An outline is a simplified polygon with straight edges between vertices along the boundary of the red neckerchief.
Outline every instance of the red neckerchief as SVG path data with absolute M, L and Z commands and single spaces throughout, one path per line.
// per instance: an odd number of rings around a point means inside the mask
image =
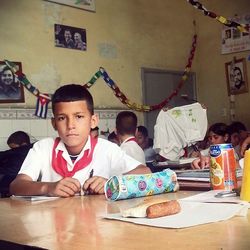
M 85 150 L 83 155 L 79 161 L 75 164 L 72 170 L 73 171 L 69 171 L 67 167 L 67 163 L 65 159 L 62 157 L 63 151 L 61 150 L 60 149 L 56 156 L 56 150 L 55 150 L 60 141 L 60 138 L 56 138 L 54 144 L 52 154 L 52 166 L 55 171 L 56 172 L 63 177 L 71 177 L 78 171 L 84 168 L 89 165 L 92 160 L 93 156 L 94 149 L 97 143 L 98 139 L 99 138 L 94 138 L 90 136 L 90 141 L 91 145 L 90 152 L 89 154 L 89 149 Z

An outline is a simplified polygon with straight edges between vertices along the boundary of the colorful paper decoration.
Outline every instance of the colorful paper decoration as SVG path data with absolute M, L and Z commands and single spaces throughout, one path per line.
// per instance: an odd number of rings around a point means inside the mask
M 248 26 L 244 24 L 240 24 L 234 21 L 229 20 L 222 16 L 218 16 L 217 14 L 206 9 L 199 1 L 195 0 L 187 0 L 187 2 L 188 2 L 196 8 L 202 11 L 205 16 L 208 16 L 215 19 L 221 23 L 229 27 L 233 27 L 239 30 L 240 32 L 249 33 L 249 28 Z
M 146 112 L 161 109 L 174 97 L 178 94 L 183 85 L 186 81 L 188 79 L 188 75 L 190 71 L 196 48 L 197 40 L 197 35 L 194 35 L 193 38 L 192 46 L 188 60 L 187 64 L 184 71 L 181 79 L 177 87 L 172 94 L 160 103 L 155 105 L 150 106 L 146 105 L 139 104 L 130 101 L 111 78 L 103 67 L 98 70 L 90 80 L 90 81 L 83 85 L 84 87 L 88 88 L 92 87 L 97 80 L 102 77 L 107 85 L 111 88 L 115 96 L 124 104 L 130 109 L 137 111 Z M 5 63 L 10 69 L 13 73 L 24 86 L 27 90 L 37 97 L 37 101 L 35 115 L 41 118 L 47 118 L 47 113 L 48 105 L 51 100 L 52 94 L 48 94 L 42 93 L 35 87 L 30 83 L 25 74 L 18 70 L 15 64 L 7 60 L 4 60 Z
M 197 35 L 194 35 L 193 39 L 192 46 L 188 60 L 188 61 L 181 79 L 177 87 L 170 96 L 165 99 L 160 103 L 152 106 L 138 104 L 130 101 L 120 90 L 118 86 L 115 83 L 110 77 L 103 67 L 100 68 L 100 69 L 90 81 L 84 85 L 87 89 L 93 86 L 97 79 L 101 76 L 102 76 L 107 85 L 112 89 L 116 97 L 124 104 L 130 109 L 143 112 L 147 112 L 155 110 L 162 109 L 173 97 L 177 96 L 180 90 L 187 79 L 191 68 L 197 43 Z

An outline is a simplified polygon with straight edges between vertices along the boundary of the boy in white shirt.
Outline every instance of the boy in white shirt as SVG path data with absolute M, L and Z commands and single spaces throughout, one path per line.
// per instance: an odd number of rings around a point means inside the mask
M 127 174 L 140 174 L 151 173 L 148 168 L 127 155 L 115 144 L 100 138 L 95 138 L 90 136 L 90 130 L 98 125 L 98 118 L 94 111 L 93 98 L 87 89 L 80 85 L 71 84 L 65 85 L 56 90 L 52 98 L 52 109 L 54 116 L 52 119 L 52 125 L 58 132 L 59 137 L 55 139 L 51 138 L 43 139 L 35 143 L 26 158 L 15 180 L 11 183 L 10 192 L 15 195 L 42 195 L 66 197 L 73 196 L 82 190 L 84 191 L 88 190 L 91 194 L 104 194 L 104 185 L 108 178 L 114 175 Z M 89 177 L 92 171 L 94 177 Z
M 116 129 L 117 137 L 119 141 L 121 149 L 127 153 L 125 154 L 127 154 L 140 162 L 145 165 L 145 156 L 144 152 L 137 142 L 135 136 L 137 128 L 137 117 L 133 112 L 129 111 L 123 111 L 119 113 L 118 114 L 116 120 Z

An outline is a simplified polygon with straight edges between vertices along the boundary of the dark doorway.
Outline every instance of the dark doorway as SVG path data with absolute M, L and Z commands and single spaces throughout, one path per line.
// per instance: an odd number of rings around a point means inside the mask
M 158 104 L 171 95 L 178 85 L 182 78 L 183 72 L 163 70 L 156 69 L 142 68 L 142 79 L 143 101 L 144 105 L 154 105 Z M 188 78 L 182 87 L 177 96 L 173 97 L 166 107 L 173 107 L 185 105 L 190 104 L 196 102 L 196 94 L 195 73 L 190 73 Z M 154 138 L 154 126 L 156 122 L 157 117 L 160 110 L 153 111 L 144 113 L 144 121 L 145 125 L 148 129 L 150 138 Z

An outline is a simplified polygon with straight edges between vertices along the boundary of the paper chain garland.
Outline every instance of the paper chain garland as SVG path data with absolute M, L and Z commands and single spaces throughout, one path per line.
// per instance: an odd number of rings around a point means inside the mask
M 240 32 L 249 33 L 249 28 L 248 26 L 244 24 L 240 24 L 236 22 L 229 20 L 228 20 L 224 17 L 223 16 L 219 16 L 213 12 L 207 10 L 199 1 L 195 0 L 187 0 L 187 2 L 188 2 L 196 8 L 202 11 L 204 15 L 208 16 L 215 19 L 221 23 L 229 27 L 233 27 L 238 29 Z
M 178 94 L 185 81 L 186 81 L 191 68 L 197 41 L 197 35 L 194 35 L 192 44 L 192 48 L 190 52 L 190 55 L 188 59 L 188 62 L 185 69 L 181 79 L 177 87 L 172 94 L 160 103 L 159 104 L 150 106 L 133 103 L 121 92 L 119 88 L 109 76 L 107 72 L 106 72 L 104 68 L 100 68 L 100 69 L 90 81 L 84 85 L 84 87 L 89 88 L 93 86 L 97 79 L 101 76 L 102 76 L 107 85 L 112 89 L 116 97 L 124 104 L 130 109 L 143 112 L 147 112 L 155 110 L 162 109 L 172 98 Z
M 121 92 L 119 88 L 115 83 L 109 76 L 105 69 L 101 67 L 90 80 L 90 81 L 83 85 L 84 87 L 89 88 L 94 85 L 94 84 L 101 76 L 106 83 L 113 91 L 116 97 L 124 104 L 130 109 L 143 112 L 148 112 L 153 110 L 157 110 L 163 108 L 172 98 L 178 94 L 181 88 L 187 79 L 192 65 L 193 60 L 197 42 L 197 35 L 194 35 L 193 39 L 192 46 L 188 60 L 188 61 L 181 79 L 177 87 L 172 94 L 160 103 L 156 105 L 151 106 L 138 104 L 130 101 L 125 95 L 125 94 Z M 7 60 L 4 60 L 5 63 L 10 69 L 13 73 L 18 79 L 21 84 L 30 92 L 37 97 L 37 102 L 35 115 L 41 118 L 47 118 L 47 113 L 48 105 L 51 100 L 52 94 L 45 93 L 41 93 L 36 87 L 34 87 L 26 77 L 26 75 L 20 71 L 18 67 L 14 63 Z

